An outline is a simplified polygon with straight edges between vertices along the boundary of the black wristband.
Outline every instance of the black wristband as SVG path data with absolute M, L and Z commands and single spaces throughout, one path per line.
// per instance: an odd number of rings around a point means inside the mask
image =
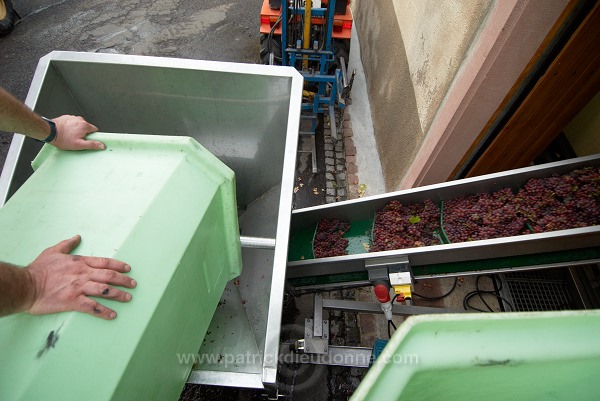
M 44 117 L 42 117 L 49 125 L 51 130 L 49 136 L 43 140 L 42 141 L 42 142 L 47 143 L 49 143 L 53 141 L 56 137 L 57 133 L 56 124 L 51 120 Z

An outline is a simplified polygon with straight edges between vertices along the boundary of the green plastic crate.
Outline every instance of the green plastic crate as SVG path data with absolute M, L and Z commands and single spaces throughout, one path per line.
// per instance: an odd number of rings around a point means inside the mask
M 193 139 L 187 137 L 110 134 L 95 134 L 90 137 L 101 140 L 108 146 L 105 151 L 64 152 L 49 146 L 44 147 L 34 162 L 35 172 L 0 211 L 0 260 L 26 266 L 44 249 L 76 234 L 82 234 L 82 242 L 74 253 L 85 255 L 110 257 L 125 261 L 133 267 L 130 274 L 138 283 L 130 303 L 102 300 L 103 304 L 117 311 L 118 317 L 112 322 L 81 313 L 70 312 L 43 316 L 13 315 L 0 319 L 0 400 L 177 400 L 194 362 L 188 355 L 197 353 L 227 281 L 241 273 L 241 253 L 235 196 L 234 173 Z M 59 337 L 54 346 L 41 353 L 51 332 Z
M 399 328 L 377 359 L 350 400 L 412 400 L 569 400 L 597 399 L 600 392 L 600 381 L 596 378 L 600 367 L 600 310 L 572 312 L 541 312 L 486 314 L 434 315 L 409 317 Z

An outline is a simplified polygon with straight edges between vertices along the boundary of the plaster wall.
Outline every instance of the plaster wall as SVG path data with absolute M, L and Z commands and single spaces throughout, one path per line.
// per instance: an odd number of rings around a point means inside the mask
M 452 0 L 354 0 L 352 4 L 356 28 L 361 42 L 361 56 L 366 78 L 376 141 L 387 191 L 399 189 L 404 175 L 415 157 L 448 90 L 467 54 L 495 0 L 472 0 L 468 1 Z
M 573 148 L 578 156 L 585 156 L 600 153 L 600 93 L 598 93 L 569 124 L 564 130 L 567 137 Z
M 410 76 L 414 89 L 419 119 L 424 133 L 428 130 L 438 108 L 462 62 L 493 1 L 489 0 L 443 0 L 393 0 L 392 2 L 405 47 Z

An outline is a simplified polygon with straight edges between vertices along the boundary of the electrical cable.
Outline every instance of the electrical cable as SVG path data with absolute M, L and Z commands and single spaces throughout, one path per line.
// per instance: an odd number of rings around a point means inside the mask
M 395 330 L 396 332 L 397 328 L 393 322 L 392 320 L 388 320 L 388 338 L 392 339 L 391 338 L 391 330 L 390 326 L 394 328 L 394 332 Z
M 390 320 L 388 320 L 388 338 L 392 338 L 392 333 L 390 327 L 390 326 L 394 328 L 394 331 L 399 330 L 395 327 L 397 326 Z M 390 301 L 390 305 L 394 305 L 394 301 L 398 298 L 398 294 L 394 294 L 394 296 Z
M 416 296 L 423 299 L 432 301 L 436 300 L 440 300 L 450 295 L 455 289 L 457 285 L 458 279 L 459 278 L 455 277 L 454 282 L 451 288 L 447 293 L 440 296 L 432 297 L 422 295 L 412 291 L 412 295 Z
M 463 300 L 463 306 L 465 310 L 473 310 L 481 312 L 494 312 L 494 309 L 486 301 L 483 296 L 486 295 L 491 295 L 495 297 L 502 307 L 502 302 L 506 303 L 513 311 L 515 309 L 510 302 L 501 296 L 500 292 L 502 289 L 501 285 L 498 287 L 495 277 L 492 275 L 484 275 L 491 279 L 495 289 L 493 290 L 483 290 L 479 288 L 480 279 L 484 276 L 477 276 L 476 281 L 476 290 L 468 293 Z M 482 302 L 487 308 L 489 310 L 485 310 L 472 306 L 469 301 L 476 296 L 478 296 Z
M 325 17 L 321 17 L 321 19 L 323 22 L 324 23 L 320 25 L 320 45 L 318 50 L 321 51 L 322 51 L 325 45 L 326 39 L 326 31 L 324 28 L 324 27 L 326 23 L 325 21 Z
M 301 37 L 301 32 L 300 34 L 299 27 L 300 23 L 296 17 L 299 13 L 299 10 L 301 6 L 299 0 L 296 0 L 294 5 L 294 9 L 293 18 L 291 25 L 294 31 L 292 46 L 294 48 L 296 48 L 296 44 L 299 37 Z
M 267 40 L 269 53 L 271 53 L 271 46 L 273 38 L 273 34 L 277 26 L 282 20 L 282 15 L 281 13 L 273 26 L 269 32 Z M 278 57 L 274 55 L 274 58 L 280 60 L 281 62 L 282 58 L 282 57 Z M 282 48 L 282 55 L 283 57 L 283 47 Z

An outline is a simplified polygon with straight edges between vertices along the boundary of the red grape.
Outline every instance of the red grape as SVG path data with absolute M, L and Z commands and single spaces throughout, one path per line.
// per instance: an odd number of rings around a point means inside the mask
M 600 224 L 600 170 L 595 167 L 584 167 L 561 176 L 555 175 L 549 177 L 529 180 L 519 191 L 516 197 L 520 216 L 524 217 L 531 226 L 534 232 L 543 232 L 582 227 Z
M 515 196 L 510 188 L 505 188 L 492 194 L 484 193 L 452 199 L 444 202 L 444 229 L 450 242 L 461 242 L 495 238 L 518 235 L 524 231 L 526 219 L 518 215 L 515 200 Z
M 391 201 L 382 209 L 376 213 L 375 222 L 373 229 L 373 245 L 369 248 L 370 252 L 435 245 L 440 243 L 439 239 L 434 233 L 439 227 L 439 209 L 432 201 L 427 200 L 422 203 L 418 203 L 406 205 L 398 201 Z
M 341 222 L 338 220 L 322 220 L 318 223 L 313 244 L 313 250 L 315 258 L 338 256 L 346 255 L 347 253 L 346 248 L 348 244 L 348 240 L 342 237 L 351 226 L 347 223 Z

